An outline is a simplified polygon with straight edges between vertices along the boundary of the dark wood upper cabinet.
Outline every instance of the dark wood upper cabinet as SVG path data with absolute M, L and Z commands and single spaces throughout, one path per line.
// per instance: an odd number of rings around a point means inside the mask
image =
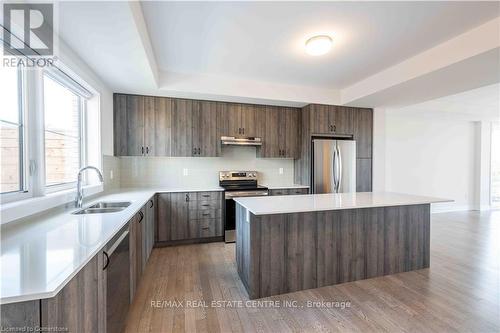
M 337 134 L 342 135 L 352 135 L 354 130 L 354 113 L 353 108 L 340 106 L 326 105 L 310 105 L 310 123 L 312 134 L 326 134 L 333 135 Z
M 372 158 L 372 147 L 373 125 L 373 109 L 356 109 L 354 119 L 355 117 L 354 137 L 357 142 L 357 158 Z
M 193 155 L 192 125 L 193 113 L 193 101 L 184 99 L 175 99 L 172 116 L 172 156 L 184 157 Z M 198 102 L 195 101 L 196 107 Z
M 115 140 L 114 144 L 115 150 L 115 155 L 120 156 L 142 156 L 144 147 L 143 143 L 144 137 L 144 100 L 142 96 L 128 95 L 114 95 L 114 122 Z
M 260 150 L 259 157 L 270 158 L 296 158 L 299 154 L 299 140 L 300 126 L 299 124 L 300 110 L 293 108 L 269 106 L 262 110 L 264 114 L 263 121 L 259 122 L 264 130 L 263 133 L 263 144 Z
M 171 144 L 172 144 L 171 138 L 173 103 L 173 99 L 162 97 L 154 97 L 154 111 L 152 115 L 150 110 L 146 107 L 146 116 L 148 125 L 147 128 L 153 128 L 153 132 L 145 136 L 147 137 L 146 144 L 149 148 L 149 155 L 160 156 L 171 156 L 172 150 Z
M 193 140 L 192 145 L 192 156 L 208 157 L 219 156 L 218 142 L 221 139 L 217 137 L 217 103 L 209 101 L 200 101 L 193 105 L 192 136 Z

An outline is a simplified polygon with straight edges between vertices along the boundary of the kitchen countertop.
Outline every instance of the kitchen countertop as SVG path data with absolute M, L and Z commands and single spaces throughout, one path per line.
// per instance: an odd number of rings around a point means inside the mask
M 267 187 L 272 190 L 275 189 L 294 189 L 309 188 L 309 186 L 305 185 L 296 184 L 286 185 L 278 186 L 280 185 L 275 185 L 259 184 Z
M 76 208 L 63 208 L 55 209 L 10 223 L 1 226 L 1 251 L 0 304 L 4 304 L 53 297 L 112 239 L 155 193 L 181 192 L 224 191 L 221 187 L 207 188 L 124 188 L 95 197 L 89 201 L 84 201 L 83 208 L 99 201 L 130 201 L 132 205 L 119 212 L 102 214 L 72 215 Z
M 281 214 L 306 212 L 337 210 L 378 207 L 411 205 L 446 202 L 450 202 L 453 200 L 405 194 L 386 192 L 359 192 L 357 193 L 317 194 L 280 196 L 235 198 L 234 200 L 255 215 Z

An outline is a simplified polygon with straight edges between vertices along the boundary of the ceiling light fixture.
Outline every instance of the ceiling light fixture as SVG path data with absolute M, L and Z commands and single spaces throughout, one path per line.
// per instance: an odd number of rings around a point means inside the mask
M 330 37 L 326 35 L 320 35 L 309 38 L 305 43 L 306 51 L 309 55 L 316 56 L 323 55 L 327 53 L 331 48 L 333 42 L 331 37 Z

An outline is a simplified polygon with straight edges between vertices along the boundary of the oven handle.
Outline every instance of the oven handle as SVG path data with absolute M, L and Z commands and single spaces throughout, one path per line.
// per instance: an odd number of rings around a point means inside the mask
M 225 193 L 225 199 L 229 199 L 241 197 L 254 197 L 265 196 L 269 196 L 269 193 L 267 192 L 261 192 L 263 193 L 247 195 L 242 195 L 234 194 L 234 195 L 227 193 Z

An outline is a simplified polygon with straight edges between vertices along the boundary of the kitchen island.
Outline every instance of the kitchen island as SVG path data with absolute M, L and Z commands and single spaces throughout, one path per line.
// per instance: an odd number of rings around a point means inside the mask
M 364 192 L 358 193 L 323 194 L 241 198 L 236 198 L 236 258 L 238 273 L 249 294 L 250 299 L 258 298 L 396 273 L 427 268 L 430 263 L 430 204 L 450 201 L 444 199 L 385 192 Z

